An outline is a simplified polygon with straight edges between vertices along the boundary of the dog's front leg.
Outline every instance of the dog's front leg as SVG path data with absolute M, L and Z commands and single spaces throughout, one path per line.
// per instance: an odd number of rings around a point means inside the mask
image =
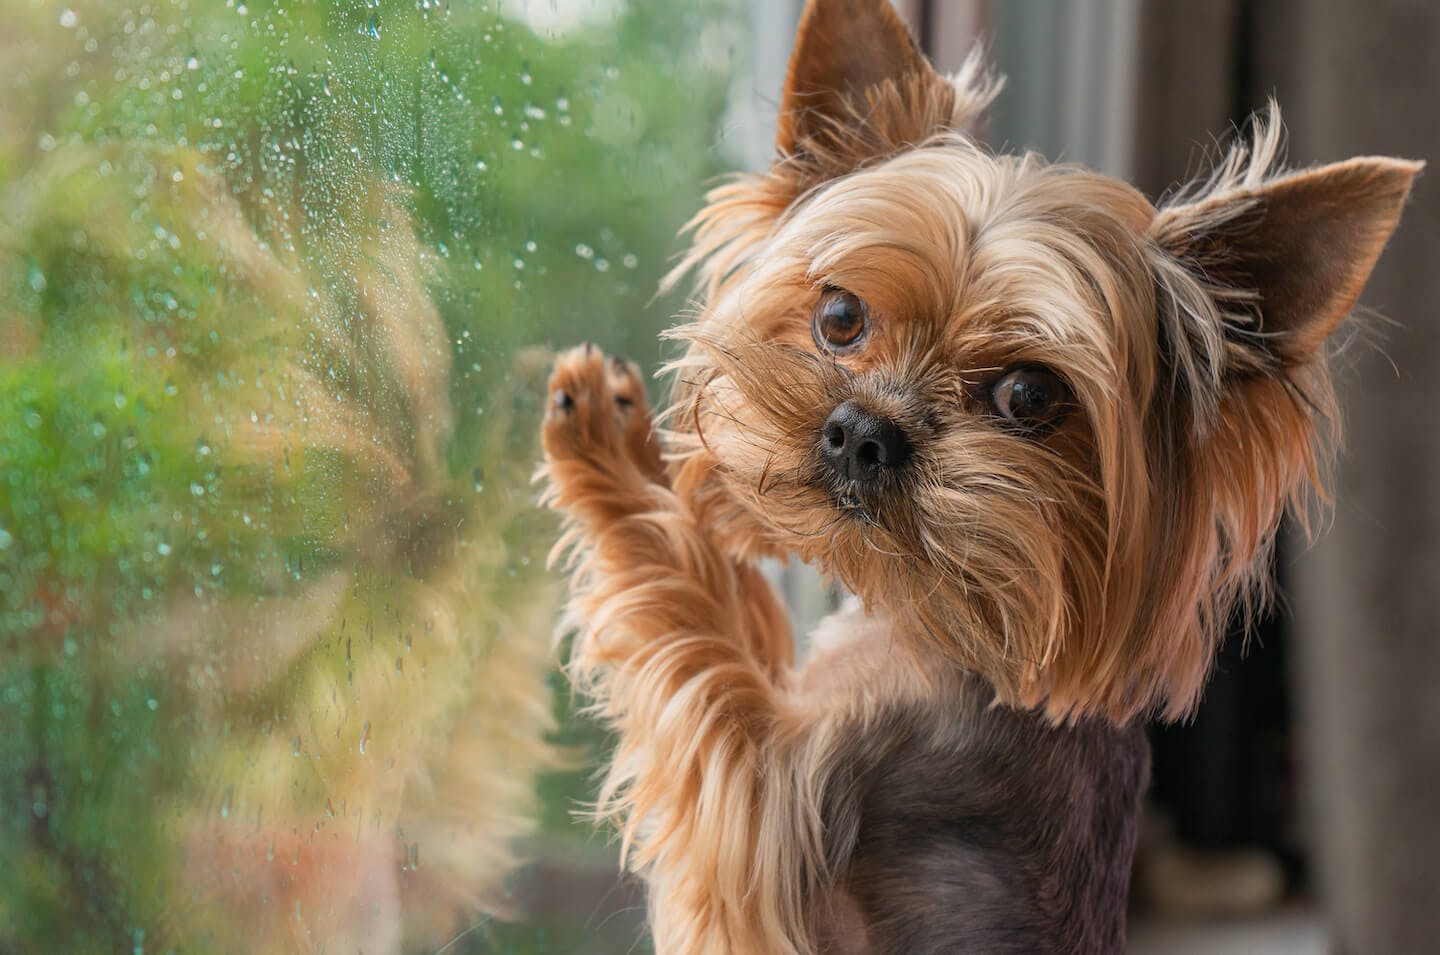
M 543 436 L 548 501 L 569 518 L 561 549 L 569 554 L 572 584 L 567 616 L 576 633 L 569 667 L 579 686 L 594 700 L 594 711 L 618 733 L 617 746 L 599 797 L 599 814 L 618 823 L 631 864 L 644 873 L 650 889 L 651 926 L 659 953 L 790 953 L 807 951 L 804 909 L 824 878 L 813 734 L 804 715 L 793 710 L 776 679 L 777 661 L 760 656 L 754 649 L 786 642 L 756 627 L 784 626 L 770 589 L 753 571 L 729 558 L 664 482 L 636 370 L 587 347 L 563 354 L 556 364 Z

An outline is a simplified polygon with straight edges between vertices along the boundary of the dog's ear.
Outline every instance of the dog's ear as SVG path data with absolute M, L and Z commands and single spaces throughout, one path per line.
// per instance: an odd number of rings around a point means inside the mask
M 783 92 L 776 145 L 781 153 L 790 154 L 805 140 L 827 133 L 834 123 L 850 124 L 856 111 L 864 109 L 866 91 L 887 82 L 915 76 L 934 76 L 934 71 L 888 0 L 810 0 L 802 14 Z
M 1383 248 L 1396 227 L 1412 182 L 1424 164 L 1388 158 L 1358 158 L 1282 176 L 1167 209 L 1158 216 L 1154 233 L 1163 246 L 1235 307 L 1223 309 L 1243 319 L 1225 322 L 1231 372 L 1302 365 L 1315 357 L 1328 337 L 1353 308 Z
M 781 101 L 776 143 L 780 157 L 803 156 L 825 167 L 828 174 L 840 174 L 871 160 L 884 157 L 947 129 L 961 129 L 986 107 L 1000 86 L 982 71 L 979 54 L 973 54 L 956 76 L 947 80 L 934 70 L 888 0 L 810 0 L 802 15 Z

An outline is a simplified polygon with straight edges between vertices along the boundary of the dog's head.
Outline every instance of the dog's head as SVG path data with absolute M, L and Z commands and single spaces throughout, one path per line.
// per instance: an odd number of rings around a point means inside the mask
M 1095 712 L 1120 721 L 1151 710 L 1178 717 L 1194 704 L 1234 604 L 1257 591 L 1281 514 L 1319 483 L 1334 407 L 1322 346 L 1354 303 L 1397 219 L 1419 164 L 1373 157 L 1287 174 L 1273 169 L 1280 133 L 1275 110 L 1203 180 L 1157 208 L 1131 186 L 1082 169 L 989 152 L 965 134 L 997 90 L 975 61 L 949 80 L 931 69 L 885 0 L 812 0 L 802 22 L 782 104 L 776 161 L 768 171 L 717 189 L 697 221 L 693 259 L 708 284 L 697 320 L 677 333 L 687 339 L 671 421 L 684 449 L 676 480 L 741 554 L 796 554 L 823 567 L 916 642 L 989 679 L 1004 702 L 1043 706 L 1055 718 Z

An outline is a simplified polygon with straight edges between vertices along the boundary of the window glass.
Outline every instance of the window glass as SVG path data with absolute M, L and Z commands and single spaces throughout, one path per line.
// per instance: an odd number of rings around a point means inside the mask
M 555 522 L 535 506 L 536 432 L 550 345 L 590 340 L 654 366 L 656 333 L 678 305 L 653 293 L 708 177 L 732 164 L 716 146 L 739 27 L 729 6 L 706 0 L 268 2 L 264 0 L 0 0 L 0 529 L 0 950 L 179 952 L 629 951 L 637 918 L 604 919 L 614 854 L 573 818 L 602 739 L 572 717 L 550 643 L 560 581 L 544 565 Z

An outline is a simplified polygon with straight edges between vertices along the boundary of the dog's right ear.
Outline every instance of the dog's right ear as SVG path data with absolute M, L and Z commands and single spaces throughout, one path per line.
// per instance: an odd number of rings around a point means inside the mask
M 776 142 L 780 159 L 797 158 L 816 164 L 824 175 L 839 175 L 912 146 L 946 130 L 961 130 L 974 121 L 999 91 L 999 84 L 985 73 L 977 50 L 954 77 L 946 80 L 933 69 L 888 0 L 809 0 L 801 19 L 783 93 Z

